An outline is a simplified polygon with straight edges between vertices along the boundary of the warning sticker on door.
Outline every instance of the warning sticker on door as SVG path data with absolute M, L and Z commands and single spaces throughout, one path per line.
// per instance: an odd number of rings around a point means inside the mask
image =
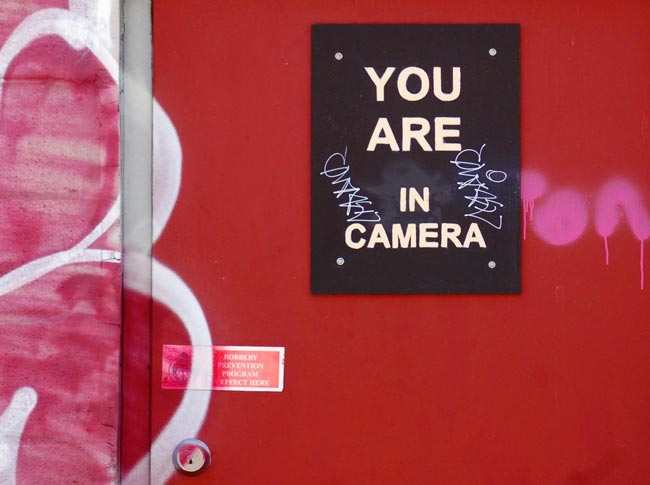
M 217 346 L 164 345 L 162 355 L 162 389 L 181 389 L 282 392 L 284 382 L 284 347 Z

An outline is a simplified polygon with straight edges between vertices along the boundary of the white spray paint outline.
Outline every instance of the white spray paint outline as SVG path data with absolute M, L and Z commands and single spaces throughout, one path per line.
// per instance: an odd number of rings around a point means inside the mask
M 23 387 L 16 390 L 9 404 L 4 412 L 0 417 L 0 483 L 8 485 L 16 485 L 16 469 L 18 453 L 20 442 L 26 422 L 36 405 L 38 398 L 36 391 L 30 387 Z

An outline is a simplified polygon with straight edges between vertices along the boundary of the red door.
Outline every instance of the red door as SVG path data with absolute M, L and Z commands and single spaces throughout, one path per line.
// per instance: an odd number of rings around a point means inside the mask
M 174 209 L 154 249 L 153 359 L 151 413 L 155 482 L 246 484 L 613 484 L 650 482 L 650 319 L 648 312 L 649 275 L 644 275 L 644 242 L 650 235 L 650 92 L 650 9 L 645 2 L 385 2 L 351 2 L 154 2 L 154 94 L 178 135 L 168 129 L 153 172 L 174 179 L 153 195 Z M 376 295 L 314 296 L 310 291 L 310 26 L 317 23 L 516 23 L 521 25 L 521 88 L 522 292 L 516 295 Z M 283 392 L 262 392 L 162 389 L 162 380 L 171 370 L 162 364 L 163 345 L 279 347 L 286 349 Z M 184 437 L 205 441 L 213 456 L 207 471 L 189 479 L 172 468 L 170 450 Z M 182 150 L 182 176 L 171 169 L 179 159 Z

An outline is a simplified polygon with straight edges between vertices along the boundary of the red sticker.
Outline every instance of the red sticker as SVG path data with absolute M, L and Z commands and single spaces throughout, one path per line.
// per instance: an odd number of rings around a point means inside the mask
M 279 392 L 283 391 L 284 365 L 284 347 L 211 346 L 169 345 L 163 345 L 162 389 L 195 389 L 214 390 Z

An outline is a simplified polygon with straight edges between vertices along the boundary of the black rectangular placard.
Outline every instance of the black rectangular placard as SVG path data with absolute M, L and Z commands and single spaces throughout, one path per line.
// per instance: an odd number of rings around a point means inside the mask
M 520 289 L 520 85 L 519 25 L 314 25 L 312 31 L 312 196 L 311 284 L 313 293 L 337 294 L 390 293 L 518 293 Z

